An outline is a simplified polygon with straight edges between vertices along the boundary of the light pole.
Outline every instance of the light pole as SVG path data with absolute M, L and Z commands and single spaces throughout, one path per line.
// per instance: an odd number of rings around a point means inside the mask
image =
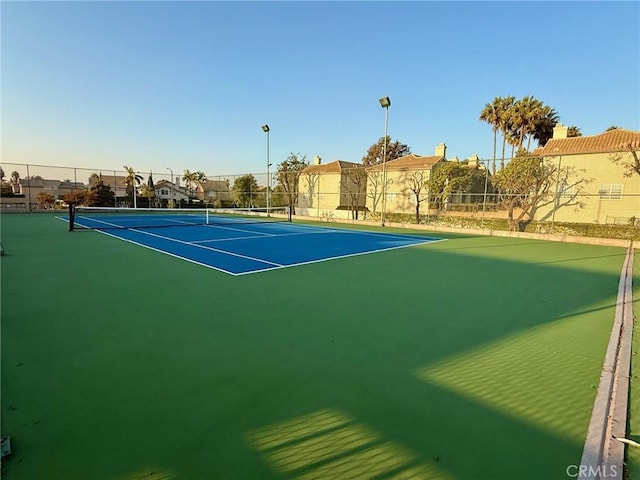
M 488 162 L 482 162 L 484 166 L 485 170 L 485 181 L 484 188 L 483 201 L 483 205 L 481 221 L 481 228 L 485 227 L 484 226 L 484 219 L 485 215 L 486 201 L 488 182 L 488 169 L 489 167 Z
M 266 181 L 267 185 L 266 196 L 266 206 L 267 216 L 271 215 L 270 214 L 270 165 L 271 167 L 269 155 L 270 157 L 269 135 L 270 129 L 267 123 L 260 128 L 266 133 L 267 143 L 267 148 L 266 159 L 267 167 L 266 172 L 267 176 Z
M 173 182 L 174 178 L 173 175 L 173 171 L 171 168 L 167 167 L 167 171 L 168 169 L 170 172 L 171 177 L 170 184 L 170 203 L 168 202 L 167 206 L 169 206 L 173 207 Z
M 137 184 L 138 171 L 136 171 L 134 176 L 132 185 L 133 187 L 133 201 L 134 209 L 137 209 L 137 187 L 136 182 Z
M 387 179 L 386 156 L 387 142 L 388 120 L 388 110 L 391 103 L 389 97 L 383 97 L 379 99 L 380 106 L 385 109 L 385 129 L 383 147 L 383 182 L 382 189 L 383 197 L 382 202 L 381 225 L 384 226 L 385 224 L 386 199 L 387 195 Z

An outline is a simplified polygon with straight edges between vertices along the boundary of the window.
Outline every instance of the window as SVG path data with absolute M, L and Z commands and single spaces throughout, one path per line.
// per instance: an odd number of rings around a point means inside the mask
M 571 198 L 575 196 L 576 194 L 576 187 L 573 185 L 568 185 L 566 181 L 565 181 L 560 184 L 559 191 L 559 197 L 566 197 Z
M 602 184 L 599 191 L 600 199 L 611 200 L 617 200 L 622 198 L 623 186 L 622 184 Z

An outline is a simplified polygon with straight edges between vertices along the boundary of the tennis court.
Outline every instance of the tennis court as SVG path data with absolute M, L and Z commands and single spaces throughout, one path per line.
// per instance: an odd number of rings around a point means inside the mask
M 357 255 L 361 255 L 434 242 L 442 239 L 427 236 L 405 235 L 344 229 L 325 228 L 288 222 L 286 214 L 275 215 L 242 209 L 210 210 L 199 210 L 155 209 L 137 212 L 130 209 L 85 208 L 79 209 L 74 220 L 76 228 L 94 229 L 120 239 L 188 261 L 234 275 L 253 273 Z M 57 217 L 62 220 L 68 221 L 67 217 Z
M 2 434 L 11 435 L 13 454 L 1 468 L 8 479 L 163 479 L 424 478 L 425 479 L 569 479 L 567 468 L 579 463 L 615 310 L 616 294 L 625 252 L 623 248 L 327 224 L 275 223 L 258 227 L 263 235 L 250 252 L 273 249 L 268 229 L 282 229 L 283 238 L 297 237 L 302 249 L 317 250 L 344 228 L 341 244 L 376 241 L 381 252 L 346 255 L 343 246 L 329 261 L 315 261 L 312 255 L 293 268 L 264 269 L 258 275 L 232 275 L 120 239 L 126 229 L 69 233 L 64 222 L 46 214 L 2 215 L 0 236 L 8 255 L 2 257 Z M 197 243 L 196 232 L 214 227 L 186 227 L 171 238 Z M 327 230 L 326 233 L 283 236 L 300 228 Z M 205 240 L 216 245 L 226 243 L 222 238 Z M 165 236 L 161 227 L 147 231 Z

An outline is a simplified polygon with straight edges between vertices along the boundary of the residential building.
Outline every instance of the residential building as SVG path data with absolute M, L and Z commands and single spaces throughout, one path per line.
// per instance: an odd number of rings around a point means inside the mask
M 155 190 L 156 198 L 168 203 L 172 198 L 174 202 L 187 201 L 190 197 L 190 192 L 186 188 L 174 183 L 173 184 L 167 180 L 161 180 L 154 184 Z
M 108 186 L 114 193 L 116 198 L 123 198 L 127 196 L 127 186 L 125 182 L 125 176 L 115 174 L 111 175 L 99 173 L 99 175 L 104 185 Z
M 202 201 L 213 204 L 216 203 L 220 206 L 230 206 L 234 203 L 234 198 L 230 188 L 230 183 L 228 179 L 222 180 L 207 180 L 198 184 L 196 192 L 196 198 Z
M 358 214 L 366 209 L 366 170 L 364 165 L 346 161 L 336 160 L 323 165 L 321 158 L 316 156 L 312 164 L 305 168 L 300 175 L 298 187 L 298 199 L 295 213 L 302 215 L 319 216 L 329 215 L 338 218 L 357 218 Z
M 435 154 L 431 156 L 422 156 L 411 154 L 386 162 L 386 169 L 382 163 L 367 168 L 366 205 L 371 212 L 378 213 L 385 207 L 385 212 L 402 213 L 415 213 L 416 209 L 417 197 L 426 203 L 428 191 L 427 183 L 431 177 L 432 171 L 439 164 L 446 161 L 446 146 L 443 142 L 435 147 Z M 386 204 L 383 208 L 384 179 L 386 173 Z
M 614 129 L 594 136 L 567 137 L 568 127 L 558 124 L 554 129 L 552 139 L 543 147 L 536 149 L 532 154 L 539 155 L 552 162 L 559 168 L 560 174 L 553 187 L 555 199 L 547 205 L 538 207 L 534 219 L 544 221 L 549 221 L 610 224 L 631 223 L 640 217 L 640 173 L 631 171 L 624 166 L 636 163 L 640 155 L 640 132 L 622 129 Z

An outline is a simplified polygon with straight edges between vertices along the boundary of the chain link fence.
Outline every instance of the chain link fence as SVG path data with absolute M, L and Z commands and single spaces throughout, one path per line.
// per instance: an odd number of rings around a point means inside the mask
M 273 171 L 268 182 L 266 172 L 223 175 L 204 175 L 200 182 L 189 178 L 185 173 L 171 170 L 153 172 L 137 171 L 136 196 L 127 182 L 128 172 L 124 169 L 94 169 L 28 164 L 2 163 L 2 193 L 0 201 L 1 212 L 19 212 L 64 209 L 68 200 L 95 187 L 99 180 L 113 193 L 101 199 L 101 206 L 136 206 L 140 208 L 169 207 L 247 207 L 286 206 L 292 201 L 295 214 L 329 221 L 339 219 L 380 222 L 385 214 L 387 223 L 424 224 L 465 219 L 481 226 L 499 222 L 523 222 L 580 223 L 640 227 L 640 176 L 614 176 L 606 172 L 591 178 L 588 171 L 581 179 L 572 181 L 559 175 L 543 194 L 532 200 L 533 195 L 511 195 L 498 193 L 493 184 L 493 177 L 486 168 L 492 161 L 478 161 L 474 166 L 476 174 L 464 187 L 464 191 L 456 191 L 456 185 L 442 187 L 439 193 L 428 190 L 432 170 L 367 170 L 363 167 L 336 169 L 327 164 L 311 173 L 300 173 L 295 180 L 296 190 L 290 195 L 283 191 Z M 565 156 L 552 159 L 560 171 L 572 162 Z M 604 170 L 613 170 L 613 163 Z

